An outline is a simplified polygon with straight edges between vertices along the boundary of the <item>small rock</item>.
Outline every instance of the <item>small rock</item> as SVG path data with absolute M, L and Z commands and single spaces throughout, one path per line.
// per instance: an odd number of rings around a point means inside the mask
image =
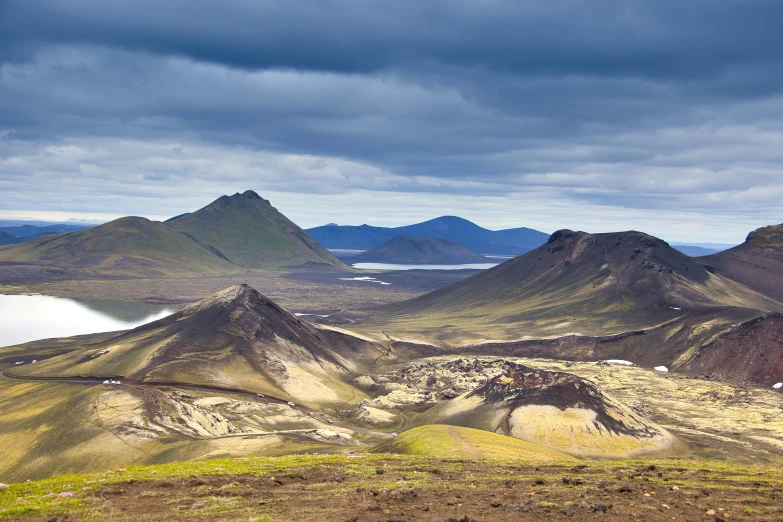
M 541 478 L 538 478 L 534 480 L 534 485 L 545 485 L 545 480 Z
M 502 502 L 494 501 L 490 504 L 493 508 L 499 508 L 503 506 Z
M 713 509 L 708 509 L 705 514 L 709 516 L 714 516 L 716 513 L 717 512 Z
M 376 474 L 380 475 L 384 474 L 384 470 L 380 468 L 379 468 L 377 469 L 376 470 Z
M 505 486 L 507 489 L 511 489 L 514 487 L 515 483 L 513 480 L 506 480 L 505 482 Z
M 593 511 L 603 513 L 607 513 L 607 511 L 613 508 L 613 505 L 601 504 L 595 504 L 597 505 L 593 506 Z
M 573 516 L 576 512 L 573 506 L 568 506 L 563 510 L 563 514 L 570 517 Z
M 621 493 L 628 493 L 633 491 L 631 487 L 627 485 L 624 485 L 620 487 L 618 491 Z

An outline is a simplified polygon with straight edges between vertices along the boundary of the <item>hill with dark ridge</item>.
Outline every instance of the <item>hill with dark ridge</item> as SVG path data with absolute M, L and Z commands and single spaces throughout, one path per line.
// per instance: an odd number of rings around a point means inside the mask
M 779 301 L 783 301 L 783 224 L 760 228 L 750 233 L 744 243 L 733 248 L 708 256 L 699 258 L 700 262 L 706 265 L 717 274 L 727 277 L 770 297 Z
M 332 254 L 255 192 L 249 190 L 244 193 L 221 197 L 209 205 L 197 211 L 171 220 L 167 224 L 219 257 L 241 267 L 259 268 L 300 265 L 311 263 L 345 267 Z
M 366 262 L 405 264 L 454 264 L 487 263 L 488 259 L 451 240 L 405 236 L 397 236 L 380 246 L 352 257 L 351 263 Z
M 653 327 L 696 312 L 727 307 L 746 309 L 745 319 L 757 316 L 762 311 L 780 310 L 783 305 L 725 277 L 711 273 L 700 262 L 681 253 L 660 239 L 636 231 L 598 234 L 562 230 L 554 233 L 546 244 L 537 249 L 450 286 L 383 309 L 386 315 L 380 322 L 384 331 L 424 333 L 431 339 L 455 340 L 524 339 L 562 336 L 571 334 L 606 335 Z
M 540 370 L 507 361 L 507 371 L 491 379 L 475 390 L 452 400 L 438 404 L 416 419 L 416 424 L 447 424 L 469 427 L 510 436 L 578 456 L 590 456 L 624 458 L 646 452 L 666 449 L 672 442 L 672 438 L 664 429 L 645 419 L 589 381 L 567 373 Z
M 14 246 L 0 248 L 0 260 L 4 261 L 63 267 L 70 267 L 125 276 L 177 276 L 216 275 L 237 272 L 240 268 L 206 250 L 168 225 L 141 217 L 124 217 L 105 224 L 74 232 L 42 236 Z
M 324 247 L 332 249 L 344 249 L 367 250 L 373 249 L 400 235 L 405 235 L 430 238 L 446 239 L 457 242 L 472 251 L 481 254 L 515 255 L 529 251 L 543 244 L 548 236 L 541 232 L 526 227 L 494 231 L 483 228 L 465 219 L 454 216 L 444 216 L 421 223 L 394 228 L 376 227 L 367 225 L 349 226 L 328 225 L 308 229 L 307 232 Z
M 305 404 L 339 403 L 359 392 L 347 384 L 347 377 L 374 364 L 376 359 L 386 353 L 383 346 L 346 334 L 316 326 L 293 315 L 247 285 L 237 285 L 224 290 L 163 319 L 135 328 L 107 341 L 14 370 L 14 374 L 22 376 L 120 378 L 132 381 L 205 385 L 257 391 L 279 398 L 292 399 Z

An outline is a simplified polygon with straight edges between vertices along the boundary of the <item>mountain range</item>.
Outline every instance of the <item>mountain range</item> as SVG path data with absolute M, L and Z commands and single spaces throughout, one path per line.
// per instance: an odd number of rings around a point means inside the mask
M 538 247 L 547 240 L 547 234 L 528 228 L 517 228 L 494 231 L 483 228 L 463 218 L 452 216 L 444 216 L 413 225 L 390 228 L 366 225 L 356 226 L 341 226 L 333 224 L 307 229 L 308 234 L 326 248 L 333 249 L 368 250 L 375 248 L 400 235 L 445 239 L 456 242 L 473 251 L 482 254 L 517 255 Z
M 93 275 L 158 276 L 174 277 L 178 276 L 213 275 L 236 273 L 249 268 L 266 268 L 310 264 L 344 267 L 333 255 L 314 241 L 300 228 L 275 209 L 270 203 L 251 191 L 223 196 L 204 208 L 164 224 L 141 217 L 125 217 L 84 230 L 35 238 L 20 244 L 0 248 L 0 261 L 79 269 Z
M 382 245 L 349 258 L 351 263 L 365 263 L 369 262 L 399 264 L 439 264 L 448 265 L 478 263 L 488 263 L 487 258 L 468 249 L 457 242 L 445 239 L 416 237 L 400 235 L 393 238 Z

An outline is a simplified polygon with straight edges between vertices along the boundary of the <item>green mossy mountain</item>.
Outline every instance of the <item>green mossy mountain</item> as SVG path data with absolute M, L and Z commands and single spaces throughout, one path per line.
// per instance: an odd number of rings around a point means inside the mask
M 188 237 L 206 249 L 236 265 L 249 268 L 264 268 L 272 266 L 282 266 L 301 265 L 309 263 L 343 266 L 330 252 L 322 247 L 295 224 L 252 190 L 230 196 L 223 196 L 204 208 L 169 222 L 170 226 Z
M 74 232 L 44 236 L 16 245 L 0 249 L 0 260 L 21 263 L 42 264 L 59 267 L 68 267 L 107 272 L 118 275 L 178 276 L 215 275 L 237 272 L 240 268 L 206 250 L 168 225 L 141 217 L 124 217 L 96 227 Z
M 174 277 L 212 276 L 241 272 L 246 269 L 287 267 L 311 264 L 345 268 L 335 257 L 313 240 L 301 229 L 254 192 L 248 191 L 242 194 L 221 197 L 207 207 L 166 223 L 157 222 L 140 217 L 126 217 L 85 230 L 36 238 L 22 244 L 0 247 L 0 261 L 15 263 L 79 269 L 91 276 Z

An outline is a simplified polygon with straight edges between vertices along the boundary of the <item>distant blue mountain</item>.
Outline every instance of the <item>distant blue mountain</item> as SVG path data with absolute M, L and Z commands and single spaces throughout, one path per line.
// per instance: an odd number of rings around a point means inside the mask
M 330 249 L 368 250 L 377 247 L 400 235 L 407 235 L 430 238 L 438 238 L 454 241 L 477 253 L 486 254 L 517 255 L 535 249 L 548 240 L 549 234 L 528 228 L 517 228 L 494 231 L 483 228 L 463 218 L 452 216 L 443 216 L 422 223 L 392 228 L 365 225 L 357 226 L 338 226 L 333 224 L 307 229 L 306 232 L 323 246 Z
M 690 245 L 672 245 L 675 249 L 691 257 L 696 257 L 705 256 L 717 253 L 718 250 L 696 246 Z
M 19 243 L 24 241 L 26 239 L 16 237 L 5 232 L 0 231 L 0 245 L 14 244 Z
M 58 224 L 39 226 L 26 224 L 17 226 L 4 226 L 0 227 L 0 245 L 20 243 L 31 239 L 45 235 L 70 232 L 82 230 L 90 227 L 85 225 Z

